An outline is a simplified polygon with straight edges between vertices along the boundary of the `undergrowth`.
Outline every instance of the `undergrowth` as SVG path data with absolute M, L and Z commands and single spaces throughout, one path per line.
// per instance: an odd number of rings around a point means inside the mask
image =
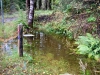
M 48 23 L 48 24 L 44 26 L 40 26 L 40 30 L 41 30 L 45 31 L 50 34 L 50 33 L 54 34 L 61 35 L 65 36 L 71 39 L 73 39 L 72 33 L 71 32 L 67 30 L 66 25 L 62 25 L 61 23 Z
M 25 16 L 25 12 L 21 10 L 19 10 L 19 11 L 12 15 L 7 14 L 3 17 L 6 17 L 4 18 L 9 20 L 9 23 L 8 21 L 7 23 L 5 19 L 5 23 L 3 24 L 0 23 L 1 27 L 0 25 L 0 34 L 1 38 L 8 38 L 12 36 L 14 36 L 17 31 L 17 28 L 18 24 L 22 23 L 24 26 L 25 28 L 26 26 L 26 21 Z M 10 18 L 16 18 L 16 21 L 15 19 L 10 21 Z
M 79 36 L 79 37 L 75 43 L 79 46 L 76 48 L 78 48 L 77 52 L 78 54 L 82 54 L 88 56 L 90 58 L 94 59 L 98 61 L 100 60 L 100 39 L 97 37 L 93 37 L 91 34 L 87 33 L 86 36 Z

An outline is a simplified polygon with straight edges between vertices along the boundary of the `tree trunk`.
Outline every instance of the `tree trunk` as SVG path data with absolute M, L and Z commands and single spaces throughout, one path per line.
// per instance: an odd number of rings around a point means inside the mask
M 26 12 L 27 16 L 26 18 L 28 21 L 29 14 L 30 4 L 30 0 L 26 0 Z
M 46 10 L 46 0 L 42 0 L 42 9 L 45 10 Z
M 40 0 L 37 0 L 36 4 L 37 2 L 36 7 L 38 9 L 40 9 Z
M 48 10 L 51 9 L 51 0 L 47 0 L 47 8 Z
M 100 18 L 98 16 L 97 21 L 97 33 L 100 37 Z
M 34 0 L 30 0 L 30 6 L 28 18 L 28 26 L 31 28 L 33 28 L 33 24 L 34 14 Z

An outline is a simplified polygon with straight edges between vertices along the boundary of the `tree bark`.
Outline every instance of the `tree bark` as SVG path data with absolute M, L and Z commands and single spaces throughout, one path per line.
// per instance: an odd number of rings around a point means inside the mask
M 51 0 L 47 0 L 47 8 L 48 10 L 51 9 Z
M 36 4 L 36 8 L 39 9 L 40 9 L 40 0 L 37 0 Z
M 100 18 L 98 16 L 97 21 L 97 33 L 100 37 Z
M 42 0 L 42 9 L 45 10 L 46 10 L 46 0 Z
M 30 5 L 30 0 L 26 0 L 26 12 L 27 16 L 26 19 L 28 20 L 29 13 Z
M 28 26 L 31 28 L 33 28 L 33 24 L 34 16 L 34 0 L 30 0 L 30 7 L 28 17 Z

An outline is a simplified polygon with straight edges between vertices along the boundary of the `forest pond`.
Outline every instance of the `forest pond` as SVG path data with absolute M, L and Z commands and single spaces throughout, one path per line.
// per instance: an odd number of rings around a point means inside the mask
M 73 41 L 69 41 L 67 38 L 60 36 L 56 35 L 52 35 L 46 34 L 42 32 L 36 31 L 34 31 L 34 37 L 30 38 L 24 38 L 24 51 L 25 51 L 30 54 L 31 54 L 32 57 L 36 67 L 37 66 L 39 67 L 36 69 L 40 69 L 39 72 L 42 70 L 46 71 L 45 72 L 58 75 L 58 74 L 63 75 L 100 75 L 100 71 L 99 73 L 100 67 L 100 63 L 98 63 L 93 60 L 88 59 L 83 56 L 78 55 L 74 53 L 73 52 L 74 48 L 75 48 L 73 43 L 74 43 Z M 11 54 L 10 50 L 15 49 L 13 48 L 17 48 L 17 39 L 13 39 L 15 40 L 11 40 L 7 42 L 4 46 L 6 47 L 6 50 L 8 54 Z M 46 74 L 44 75 L 49 75 L 47 74 Z

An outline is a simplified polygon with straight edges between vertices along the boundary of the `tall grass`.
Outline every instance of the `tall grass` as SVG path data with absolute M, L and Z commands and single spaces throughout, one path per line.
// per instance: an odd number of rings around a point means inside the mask
M 12 19 L 11 21 L 7 22 L 5 21 L 4 25 L 3 26 L 0 22 L 0 37 L 3 38 L 5 37 L 6 38 L 13 36 L 15 33 L 16 31 L 17 33 L 17 26 L 19 23 L 23 23 L 21 24 L 26 23 L 25 12 L 21 10 L 19 10 L 19 11 L 11 15 L 7 14 L 3 17 L 5 17 L 5 19 L 15 18 L 17 19 Z
M 35 12 L 35 16 L 40 16 L 47 15 L 51 15 L 52 14 L 54 10 L 44 10 L 46 11 L 40 10 L 36 10 Z

